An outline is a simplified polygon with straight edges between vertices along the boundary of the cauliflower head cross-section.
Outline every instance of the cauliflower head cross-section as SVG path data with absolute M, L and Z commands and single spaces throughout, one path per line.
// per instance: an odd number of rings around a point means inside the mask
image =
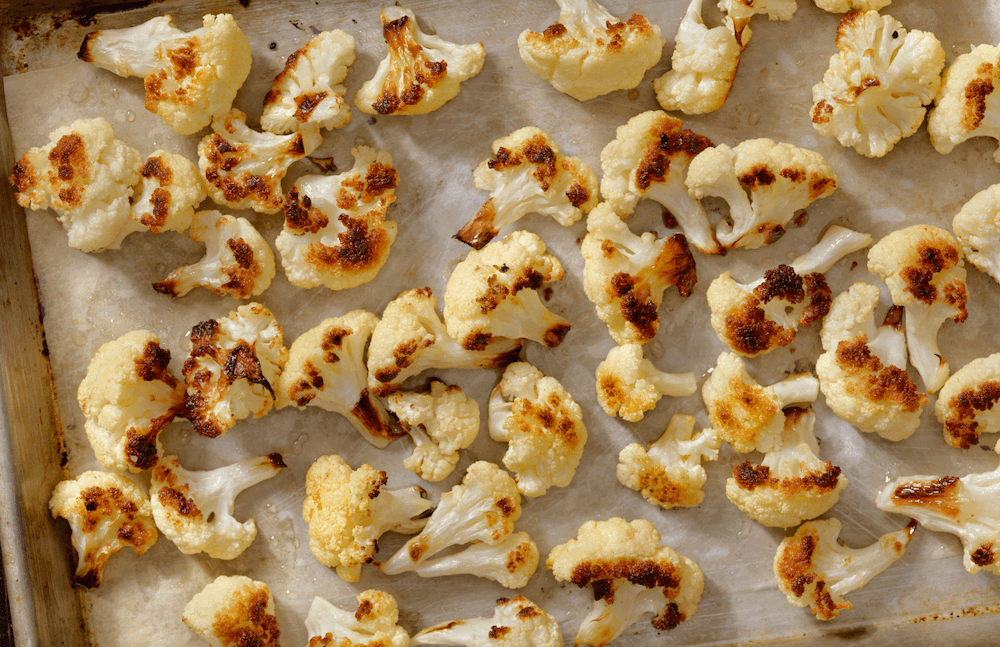
M 410 638 L 406 631 L 398 625 L 399 613 L 397 602 L 393 596 L 380 590 L 371 589 L 354 596 L 359 605 L 354 612 L 336 607 L 322 597 L 315 597 L 311 605 L 305 623 L 309 638 L 308 647 L 409 647 Z
M 182 618 L 184 624 L 204 638 L 214 647 L 243 647 L 249 645 L 264 647 L 278 647 L 280 628 L 275 613 L 273 599 L 266 584 L 243 576 L 219 576 L 191 599 L 185 607 Z
M 416 645 L 487 645 L 499 647 L 562 647 L 563 639 L 557 620 L 522 595 L 510 599 L 502 598 L 498 599 L 492 618 L 480 617 L 453 621 L 426 628 L 414 635 L 411 644 Z
M 1000 284 L 1000 184 L 996 184 L 974 195 L 960 210 L 953 219 L 952 228 L 961 245 L 967 259 L 978 270 L 988 274 Z
M 996 89 L 1000 83 L 1000 48 L 985 44 L 976 47 L 970 52 L 959 56 L 943 74 L 941 87 L 936 97 L 936 106 L 929 115 L 927 127 L 931 142 L 935 149 L 942 154 L 950 153 L 956 145 L 976 136 L 987 136 L 1000 140 L 1000 106 L 997 101 Z M 1000 163 L 1000 147 L 994 154 L 994 160 Z
M 944 425 L 944 438 L 949 445 L 965 449 L 979 442 L 980 434 L 1000 432 L 1000 378 L 1000 353 L 974 360 L 952 375 L 940 390 L 935 406 L 935 414 L 938 421 Z
M 673 374 L 658 370 L 650 360 L 644 358 L 643 346 L 637 343 L 629 343 L 612 348 L 604 361 L 599 364 L 595 373 L 598 403 L 609 416 L 617 415 L 629 422 L 637 422 L 643 419 L 645 412 L 653 409 L 662 396 L 680 397 L 693 394 L 697 387 L 696 377 L 692 372 Z

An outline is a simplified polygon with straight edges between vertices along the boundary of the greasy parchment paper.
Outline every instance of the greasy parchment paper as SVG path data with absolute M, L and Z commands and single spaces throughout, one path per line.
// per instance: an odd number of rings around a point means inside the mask
M 573 484 L 524 503 L 517 529 L 529 532 L 543 554 L 573 536 L 585 519 L 651 519 L 669 545 L 698 562 L 706 577 L 698 614 L 668 634 L 658 634 L 647 621 L 634 625 L 619 639 L 621 644 L 649 644 L 661 640 L 690 644 L 882 639 L 902 624 L 995 610 L 1000 578 L 964 572 L 957 538 L 920 530 L 902 560 L 848 599 L 855 607 L 831 623 L 816 622 L 808 611 L 790 606 L 776 587 L 771 567 L 776 546 L 787 533 L 751 522 L 724 497 L 725 480 L 743 457 L 724 447 L 719 461 L 708 464 L 705 502 L 693 509 L 660 510 L 615 481 L 616 453 L 628 443 L 654 441 L 673 413 L 692 413 L 708 424 L 698 396 L 664 400 L 638 424 L 607 417 L 596 403 L 594 369 L 614 343 L 583 293 L 579 242 L 586 230 L 583 220 L 566 229 L 540 216 L 530 216 L 513 226 L 537 232 L 567 269 L 548 306 L 574 324 L 564 343 L 554 350 L 528 343 L 525 358 L 564 384 L 582 406 L 590 438 Z M 347 292 L 296 289 L 279 274 L 261 300 L 284 327 L 286 345 L 324 318 L 362 307 L 378 314 L 400 290 L 429 285 L 442 303 L 447 276 L 469 248 L 450 238 L 488 196 L 472 184 L 472 169 L 490 155 L 491 141 L 525 125 L 540 126 L 569 154 L 581 157 L 599 173 L 599 153 L 629 117 L 657 107 L 650 82 L 668 69 L 674 33 L 687 3 L 609 0 L 606 4 L 618 17 L 639 11 L 660 27 L 667 42 L 662 59 L 639 87 L 580 104 L 527 72 L 516 52 L 516 35 L 525 28 L 541 30 L 557 18 L 555 2 L 434 2 L 412 2 L 421 25 L 454 42 L 483 41 L 487 63 L 454 100 L 429 116 L 369 118 L 355 109 L 349 126 L 329 133 L 316 156 L 331 156 L 342 171 L 352 166 L 351 147 L 364 143 L 392 154 L 401 182 L 388 216 L 400 225 L 391 257 L 375 281 Z M 397 596 L 403 626 L 412 633 L 436 622 L 492 614 L 494 600 L 512 592 L 470 576 L 425 580 L 410 573 L 390 578 L 367 565 L 358 584 L 346 584 L 312 557 L 301 512 L 306 470 L 317 457 L 336 451 L 355 467 L 365 461 L 388 472 L 390 488 L 420 482 L 401 466 L 412 445 L 405 439 L 376 451 L 337 414 L 289 409 L 238 423 L 226 437 L 200 438 L 185 420 L 173 423 L 162 435 L 165 448 L 190 468 L 208 469 L 274 450 L 283 454 L 289 469 L 240 496 L 235 516 L 256 519 L 259 537 L 243 555 L 229 562 L 182 554 L 164 537 L 141 559 L 126 550 L 110 559 L 101 588 L 82 594 L 92 640 L 99 645 L 203 645 L 181 622 L 183 605 L 217 575 L 244 574 L 269 584 L 286 645 L 306 644 L 303 620 L 314 595 L 348 608 L 359 591 L 377 587 Z M 777 24 L 758 16 L 729 100 L 714 114 L 684 119 L 686 126 L 729 146 L 751 137 L 767 137 L 820 151 L 841 177 L 838 192 L 810 207 L 808 223 L 769 247 L 719 258 L 696 254 L 699 282 L 688 300 L 667 292 L 658 337 L 645 349 L 657 367 L 672 372 L 694 371 L 702 382 L 724 348 L 709 326 L 705 290 L 724 269 L 743 279 L 804 252 L 830 222 L 843 224 L 879 236 L 918 221 L 945 226 L 969 197 L 1000 180 L 991 140 L 975 140 L 942 157 L 931 148 L 924 128 L 880 160 L 869 160 L 815 133 L 809 123 L 810 91 L 828 66 L 838 19 L 803 0 L 792 22 Z M 99 467 L 85 437 L 75 390 L 99 346 L 133 329 L 152 329 L 173 353 L 171 368 L 177 376 L 188 349 L 186 333 L 196 322 L 225 315 L 240 303 L 199 290 L 180 300 L 155 293 L 149 284 L 202 256 L 202 249 L 180 234 L 133 234 L 119 250 L 87 255 L 67 246 L 65 233 L 50 211 L 27 214 L 52 367 L 72 475 Z M 3 79 L 17 155 L 48 142 L 47 133 L 78 118 L 105 116 L 125 142 L 147 155 L 159 147 L 195 158 L 198 136 L 179 137 L 143 107 L 141 80 L 120 78 L 75 60 L 76 40 L 30 59 L 29 71 Z M 127 26 L 168 11 L 185 30 L 199 26 L 204 11 L 231 11 L 252 40 L 253 73 L 235 101 L 257 128 L 262 98 L 285 58 L 318 31 L 340 28 L 356 38 L 357 58 L 346 80 L 350 100 L 385 53 L 375 2 L 265 4 L 256 0 L 247 6 L 170 2 L 97 20 L 96 28 Z M 843 539 L 857 547 L 906 524 L 907 519 L 875 510 L 872 499 L 886 481 L 907 474 L 964 474 L 994 469 L 997 457 L 975 448 L 964 452 L 946 447 L 929 404 L 917 434 L 897 445 L 859 432 L 829 412 L 821 400 L 815 404 L 822 457 L 840 466 L 851 482 L 829 514 L 844 521 Z M 951 60 L 974 44 L 998 42 L 995 3 L 935 3 L 898 0 L 887 10 L 908 28 L 935 32 Z M 943 326 L 939 341 L 953 369 L 1000 349 L 994 331 L 1000 291 L 995 283 L 969 267 L 969 321 Z M 437 371 L 480 402 L 483 420 L 479 436 L 448 480 L 426 487 L 434 498 L 455 484 L 474 459 L 499 462 L 506 447 L 488 439 L 485 403 L 498 371 Z M 570 644 L 592 598 L 541 569 L 521 593 L 557 617 Z M 747 362 L 762 384 L 813 366 L 821 350 L 816 329 L 801 331 L 794 344 Z M 827 274 L 835 293 L 858 280 L 872 281 L 860 251 Z M 664 229 L 658 206 L 646 201 L 629 221 L 634 230 Z M 282 217 L 244 213 L 273 244 Z M 983 621 L 962 620 L 965 642 L 982 642 Z M 320 172 L 310 162 L 295 165 L 284 187 L 299 174 Z M 389 534 L 381 544 L 384 559 L 404 541 Z M 714 5 L 704 11 L 710 25 L 719 24 Z

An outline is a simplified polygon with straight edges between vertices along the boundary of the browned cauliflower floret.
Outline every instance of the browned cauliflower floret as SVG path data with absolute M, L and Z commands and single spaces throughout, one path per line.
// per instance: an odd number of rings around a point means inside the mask
M 267 585 L 244 576 L 219 576 L 191 599 L 185 607 L 182 619 L 184 624 L 207 640 L 212 647 L 277 647 L 280 630 L 274 610 L 274 602 Z
M 557 620 L 521 595 L 510 599 L 502 598 L 498 600 L 494 615 L 490 618 L 482 617 L 451 621 L 421 630 L 412 639 L 411 645 L 466 645 L 472 647 L 563 647 L 563 638 Z
M 136 229 L 148 230 L 154 233 L 165 231 L 183 231 L 190 228 L 195 209 L 206 197 L 207 193 L 196 166 L 185 157 L 158 149 L 148 157 L 139 170 L 141 178 L 135 188 L 131 208 L 131 218 L 136 224 Z
M 936 106 L 929 114 L 927 127 L 932 145 L 939 153 L 950 153 L 956 145 L 976 136 L 987 136 L 1000 140 L 1000 108 L 995 91 L 1000 83 L 1000 48 L 985 44 L 974 48 L 971 52 L 958 56 L 942 76 L 942 84 L 936 98 Z M 994 154 L 994 160 L 1000 163 L 1000 147 Z
M 612 348 L 604 361 L 599 364 L 596 371 L 597 399 L 603 410 L 610 416 L 617 415 L 630 422 L 642 421 L 646 411 L 652 410 L 663 396 L 679 397 L 693 394 L 697 387 L 696 377 L 692 372 L 673 374 L 658 370 L 643 354 L 643 346 L 637 343 L 630 343 Z
M 995 354 L 974 360 L 952 375 L 940 390 L 935 406 L 936 419 L 944 425 L 944 438 L 950 445 L 960 448 L 967 448 L 978 443 L 981 434 L 1000 432 L 1000 383 L 1000 354 Z
M 410 638 L 406 631 L 398 625 L 399 613 L 397 602 L 391 595 L 382 591 L 371 589 L 357 595 L 358 607 L 353 611 L 338 608 L 322 597 L 314 598 L 305 621 L 306 628 L 310 639 L 306 647 L 409 647 Z

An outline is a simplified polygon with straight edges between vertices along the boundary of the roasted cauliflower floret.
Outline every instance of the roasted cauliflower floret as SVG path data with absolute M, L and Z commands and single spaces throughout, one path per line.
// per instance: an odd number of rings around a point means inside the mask
M 411 10 L 396 5 L 382 10 L 381 17 L 383 36 L 387 44 L 388 54 L 380 63 L 373 78 L 365 83 L 355 95 L 354 102 L 363 113 L 387 115 L 392 114 L 405 115 L 425 114 L 439 108 L 459 93 L 460 83 L 478 74 L 485 60 L 485 52 L 482 43 L 459 45 L 421 31 Z
M 596 373 L 597 399 L 603 410 L 610 416 L 619 416 L 628 422 L 637 422 L 643 419 L 646 411 L 652 410 L 662 396 L 679 397 L 693 394 L 697 387 L 696 376 L 691 372 L 674 374 L 663 372 L 656 368 L 650 360 L 644 358 L 642 345 L 634 342 L 611 348 L 605 360 L 598 365 Z
M 813 87 L 812 124 L 820 134 L 836 138 L 840 144 L 868 157 L 883 157 L 898 141 L 915 133 L 922 122 L 928 106 L 938 94 L 945 57 L 941 44 L 932 33 L 916 30 L 908 32 L 896 19 L 873 10 L 865 12 L 854 11 L 845 15 L 838 26 L 836 44 L 839 52 L 831 57 L 829 66 L 822 81 Z
M 1000 432 L 1000 406 L 996 406 L 1000 400 L 1000 353 L 973 360 L 951 376 L 940 390 L 935 406 L 936 419 L 944 425 L 944 438 L 950 445 L 960 448 L 967 448 L 978 443 L 980 434 Z
M 406 631 L 398 625 L 399 615 L 398 606 L 394 597 L 382 591 L 371 589 L 357 595 L 358 607 L 354 612 L 336 607 L 320 596 L 313 599 L 305 623 L 310 640 L 306 647 L 371 647 L 378 645 L 385 647 L 409 647 L 410 638 Z
M 510 647 L 562 647 L 563 639 L 557 620 L 523 596 L 517 596 L 511 599 L 499 598 L 492 618 L 480 617 L 448 622 L 424 629 L 414 635 L 411 645 L 450 645 Z
M 130 215 L 136 230 L 148 230 L 154 233 L 165 231 L 183 231 L 189 228 L 195 214 L 194 210 L 206 197 L 206 191 L 196 166 L 185 157 L 158 149 L 146 159 L 139 171 L 141 178 L 133 191 L 134 195 Z
M 266 584 L 243 576 L 219 576 L 191 599 L 185 607 L 182 618 L 184 624 L 207 640 L 212 647 L 242 647 L 248 645 L 263 647 L 278 647 L 280 628 L 275 615 L 274 602 Z
M 1000 108 L 994 93 L 1000 82 L 1000 48 L 984 44 L 974 48 L 971 52 L 958 56 L 942 75 L 940 88 L 935 99 L 936 106 L 929 114 L 927 127 L 932 145 L 941 154 L 949 154 L 956 145 L 974 137 L 985 136 L 1000 140 Z M 994 154 L 994 160 L 1000 163 L 1000 147 Z
M 727 14 L 727 22 L 731 24 L 734 34 L 742 49 L 746 47 L 750 37 L 749 21 L 755 15 L 766 14 L 770 20 L 789 21 L 797 9 L 796 0 L 719 0 L 718 7 Z
M 853 10 L 868 11 L 872 10 L 877 11 L 891 4 L 891 0 L 814 0 L 817 7 L 829 12 L 842 14 Z
M 598 204 L 598 182 L 591 168 L 579 158 L 561 155 L 557 144 L 540 129 L 533 127 L 525 127 L 494 141 L 492 147 L 494 156 L 480 164 L 473 173 L 476 189 L 490 191 L 491 197 L 479 209 L 474 217 L 464 225 L 454 237 L 476 249 L 481 249 L 495 237 L 501 228 L 518 220 L 531 212 L 550 216 L 563 226 L 570 226 Z
M 105 563 L 113 555 L 129 545 L 140 556 L 156 542 L 157 532 L 151 513 L 149 500 L 140 488 L 128 478 L 107 472 L 91 471 L 82 474 L 72 480 L 61 481 L 54 490 L 49 501 L 49 509 L 53 518 L 62 517 L 69 522 L 72 533 L 72 544 L 79 559 L 73 580 L 77 584 L 87 588 L 100 586 Z
M 978 270 L 988 274 L 1000 284 L 1000 184 L 996 184 L 978 193 L 966 203 L 952 221 L 952 228 L 961 245 L 967 259 Z
M 496 545 L 485 542 L 474 542 L 466 549 L 440 558 L 424 561 L 412 570 L 420 576 L 427 578 L 455 575 L 471 575 L 481 578 L 493 580 L 510 590 L 524 587 L 535 572 L 539 562 L 539 554 L 537 546 L 526 532 L 518 532 L 509 535 Z

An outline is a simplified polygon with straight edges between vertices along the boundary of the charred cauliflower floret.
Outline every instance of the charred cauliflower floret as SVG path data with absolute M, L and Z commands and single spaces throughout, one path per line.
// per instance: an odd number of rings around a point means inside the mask
M 550 216 L 563 226 L 569 226 L 577 221 L 598 203 L 598 182 L 591 168 L 579 158 L 562 156 L 556 143 L 537 127 L 525 127 L 494 141 L 492 147 L 494 156 L 480 164 L 473 173 L 476 189 L 490 191 L 491 197 L 479 209 L 473 219 L 467 222 L 454 237 L 478 250 L 493 239 L 503 227 L 520 219 L 531 212 Z
M 808 521 L 798 528 L 794 536 L 785 538 L 778 547 L 773 567 L 779 588 L 791 604 L 798 607 L 809 607 L 817 619 L 830 620 L 837 617 L 840 611 L 852 609 L 852 604 L 842 598 L 849 592 L 863 588 L 868 582 L 902 557 L 917 525 L 914 521 L 904 529 L 883 535 L 873 544 L 861 549 L 853 549 L 839 543 L 838 538 L 842 526 L 838 519 Z
M 141 157 L 137 151 L 117 139 L 110 124 L 103 117 L 76 121 L 49 134 L 50 143 L 43 147 L 30 149 L 15 165 L 10 179 L 18 205 L 34 210 L 51 208 L 68 232 L 69 246 L 87 252 L 119 248 L 124 237 L 139 228 L 130 218 L 133 187 L 139 182 Z
M 836 138 L 840 144 L 868 157 L 883 157 L 898 141 L 915 133 L 924 119 L 926 108 L 938 94 L 945 57 L 941 44 L 932 33 L 916 30 L 908 32 L 896 19 L 873 10 L 865 12 L 854 11 L 845 15 L 838 26 L 836 44 L 839 52 L 831 57 L 829 66 L 822 81 L 813 87 L 813 105 L 811 112 L 813 127 L 822 135 Z
M 847 485 L 848 479 L 841 474 L 840 468 L 818 458 L 818 446 L 813 431 L 815 416 L 811 409 L 789 408 L 784 411 L 785 417 L 784 430 L 779 447 L 766 453 L 760 465 L 746 461 L 733 469 L 733 478 L 727 479 L 726 496 L 748 516 L 766 526 L 787 528 L 825 513 L 838 501 L 840 492 Z
M 541 496 L 552 486 L 564 487 L 570 484 L 583 453 L 587 438 L 587 431 L 582 421 L 582 409 L 555 378 L 543 375 L 537 368 L 525 362 L 516 362 L 507 367 L 499 383 L 492 392 L 489 403 L 489 436 L 494 440 L 508 443 L 508 448 L 503 458 L 504 465 L 514 473 L 518 489 L 524 496 L 535 497 Z
M 354 102 L 363 113 L 384 115 L 414 115 L 427 113 L 439 108 L 459 93 L 460 83 L 478 74 L 485 60 L 485 52 L 482 43 L 459 45 L 421 31 L 411 10 L 396 5 L 382 10 L 381 17 L 383 35 L 389 52 L 379 64 L 374 77 L 365 83 L 355 95 Z
M 544 242 L 534 233 L 517 230 L 502 240 L 492 242 L 480 250 L 472 250 L 454 269 L 446 285 L 444 315 L 448 334 L 467 350 L 484 350 L 495 337 L 532 340 L 550 347 L 559 346 L 570 329 L 570 322 L 546 309 L 538 292 L 545 283 L 562 280 L 563 270 L 559 260 L 547 252 Z
M 581 251 L 584 259 L 584 290 L 589 300 L 595 305 L 599 318 L 607 324 L 611 336 L 620 344 L 636 343 L 645 344 L 655 336 L 659 323 L 659 309 L 666 289 L 675 285 L 682 297 L 690 296 L 697 278 L 695 262 L 684 235 L 678 234 L 658 241 L 655 231 L 636 236 L 605 201 L 591 212 L 587 221 L 588 232 L 582 243 Z
M 518 37 L 518 48 L 521 59 L 532 73 L 548 81 L 555 89 L 580 101 L 585 101 L 617 90 L 634 88 L 640 84 L 647 70 L 659 62 L 665 42 L 658 27 L 639 14 L 633 14 L 624 22 L 613 16 L 604 7 L 593 0 L 556 0 L 561 9 L 558 21 L 541 32 L 526 30 Z
M 676 414 L 672 418 L 664 433 L 646 449 L 637 443 L 630 444 L 619 453 L 616 474 L 621 484 L 639 492 L 648 502 L 666 509 L 677 506 L 692 507 L 700 504 L 704 497 L 702 488 L 708 478 L 701 460 L 717 460 L 721 441 L 713 429 L 702 430 L 697 436 L 693 435 L 695 421 L 692 416 Z
M 937 151 L 943 154 L 950 153 L 956 145 L 974 137 L 985 136 L 1000 140 L 1000 108 L 994 93 L 1000 82 L 1000 47 L 980 45 L 970 52 L 959 56 L 943 74 L 941 87 L 935 100 L 937 106 L 929 113 L 927 126 L 932 144 Z M 1000 163 L 1000 147 L 994 154 L 994 160 Z
M 975 359 L 951 376 L 940 390 L 935 406 L 936 419 L 944 425 L 944 438 L 950 445 L 960 448 L 967 448 L 978 443 L 980 434 L 1000 432 L 1000 378 L 1000 353 L 983 358 Z
M 605 360 L 598 365 L 596 373 L 597 399 L 603 410 L 610 416 L 619 416 L 628 422 L 637 422 L 643 419 L 646 411 L 652 410 L 663 396 L 680 397 L 693 394 L 697 387 L 696 376 L 691 372 L 674 374 L 663 372 L 656 368 L 650 360 L 644 358 L 642 345 L 634 342 L 611 348 Z
M 346 88 L 340 84 L 346 77 L 348 69 L 355 59 L 354 38 L 339 29 L 320 33 L 289 56 L 282 71 L 275 77 L 272 87 L 263 100 L 262 128 L 269 133 L 282 134 L 320 128 L 333 129 L 347 125 L 351 119 L 350 108 L 344 99 Z
M 247 115 L 235 108 L 212 120 L 214 134 L 206 135 L 198 145 L 199 168 L 205 181 L 208 195 L 215 202 L 235 210 L 250 209 L 260 213 L 274 214 L 281 210 L 283 203 L 281 183 L 290 165 L 312 152 L 323 141 L 318 129 L 312 129 L 288 135 L 278 135 L 253 131 L 246 124 Z
M 952 222 L 952 228 L 961 245 L 967 259 L 978 270 L 988 274 L 1000 284 L 1000 184 L 996 184 L 976 194 L 963 206 Z
M 360 577 L 362 565 L 372 562 L 378 549 L 378 540 L 385 532 L 416 533 L 424 527 L 426 519 L 417 519 L 433 506 L 422 488 L 414 487 L 392 490 L 382 488 L 387 482 L 386 473 L 365 464 L 354 470 L 337 454 L 319 457 L 312 465 L 306 476 L 306 497 L 303 507 L 303 517 L 309 528 L 310 550 L 323 565 L 336 568 L 337 575 L 347 582 L 357 582 Z
M 927 394 L 919 391 L 906 372 L 906 343 L 901 324 L 902 308 L 895 306 L 889 309 L 882 326 L 875 327 L 874 313 L 879 301 L 879 288 L 863 283 L 855 283 L 850 289 L 834 298 L 822 328 L 821 337 L 825 352 L 817 359 L 816 370 L 826 403 L 836 414 L 862 431 L 875 432 L 887 440 L 898 441 L 910 437 L 920 424 L 921 413 L 928 400 Z
M 539 561 L 539 552 L 536 544 L 525 531 L 507 535 L 500 543 L 474 542 L 467 548 L 457 553 L 451 553 L 444 557 L 424 561 L 413 569 L 419 576 L 427 578 L 456 575 L 470 575 L 495 581 L 509 589 L 523 588 L 537 569 Z
M 292 284 L 302 288 L 310 288 L 323 285 L 332 290 L 348 289 L 372 280 L 386 262 L 397 232 L 397 223 L 385 219 L 388 206 L 394 202 L 398 176 L 389 153 L 362 146 L 351 150 L 356 162 L 350 171 L 334 176 L 305 176 L 298 179 L 290 191 L 284 204 L 285 218 L 284 228 L 275 241 L 287 277 Z
M 184 624 L 207 640 L 212 647 L 242 647 L 250 645 L 262 647 L 278 647 L 280 628 L 275 615 L 274 602 L 266 584 L 243 576 L 219 576 L 191 599 L 185 607 L 182 618 Z
M 72 543 L 78 558 L 73 582 L 87 588 L 100 586 L 105 563 L 113 555 L 129 545 L 140 556 L 156 542 L 157 533 L 151 512 L 149 500 L 140 488 L 128 478 L 107 472 L 91 471 L 82 474 L 75 479 L 60 482 L 54 490 L 49 501 L 49 509 L 53 518 L 62 517 L 69 522 L 72 533 Z
M 965 283 L 966 274 L 962 252 L 955 238 L 947 231 L 936 227 L 920 224 L 896 231 L 886 236 L 870 249 L 868 259 L 868 271 L 881 277 L 889 288 L 893 303 L 904 308 L 906 337 L 910 362 L 918 371 L 928 392 L 936 392 L 948 378 L 950 367 L 940 353 L 937 341 L 938 330 L 948 318 L 959 324 L 967 318 L 967 291 Z
M 137 230 L 148 230 L 154 233 L 165 231 L 183 231 L 189 228 L 195 214 L 194 209 L 208 196 L 196 166 L 185 157 L 158 149 L 146 159 L 139 171 L 141 177 L 135 188 L 130 216 Z
M 158 115 L 174 130 L 183 135 L 194 134 L 209 124 L 211 120 L 228 112 L 238 91 L 248 76 L 251 68 L 251 50 L 248 38 L 238 27 L 232 14 L 204 15 L 202 28 L 187 33 L 174 27 L 170 15 L 160 16 L 131 28 L 95 31 L 87 35 L 78 53 L 79 58 L 123 77 L 136 76 L 144 77 L 146 109 Z
M 187 388 L 185 413 L 199 434 L 210 438 L 224 434 L 239 420 L 250 416 L 261 417 L 272 409 L 275 398 L 274 389 L 289 354 L 284 346 L 282 329 L 268 309 L 257 303 L 250 303 L 230 312 L 229 317 L 198 323 L 190 333 L 191 350 L 182 368 Z
M 314 598 L 305 621 L 309 642 L 306 647 L 408 647 L 411 643 L 408 633 L 397 624 L 399 620 L 398 606 L 394 597 L 382 591 L 370 589 L 355 596 L 359 604 L 355 611 L 340 609 L 321 597 Z
M 704 587 L 704 578 L 700 569 L 692 560 L 680 555 L 667 545 L 660 545 L 661 536 L 652 523 L 643 519 L 627 522 L 620 518 L 612 518 L 605 521 L 588 521 L 580 527 L 577 537 L 552 549 L 545 564 L 557 581 L 567 581 L 579 587 L 591 586 L 594 591 L 594 607 L 583 621 L 574 644 L 601 647 L 613 641 L 626 629 L 650 613 L 654 614 L 651 623 L 657 630 L 671 630 L 694 615 Z
M 452 621 L 423 629 L 412 637 L 411 645 L 451 645 L 505 647 L 562 647 L 563 639 L 557 620 L 523 596 L 517 596 L 511 599 L 503 598 L 498 599 L 494 614 L 491 618 L 481 617 Z

